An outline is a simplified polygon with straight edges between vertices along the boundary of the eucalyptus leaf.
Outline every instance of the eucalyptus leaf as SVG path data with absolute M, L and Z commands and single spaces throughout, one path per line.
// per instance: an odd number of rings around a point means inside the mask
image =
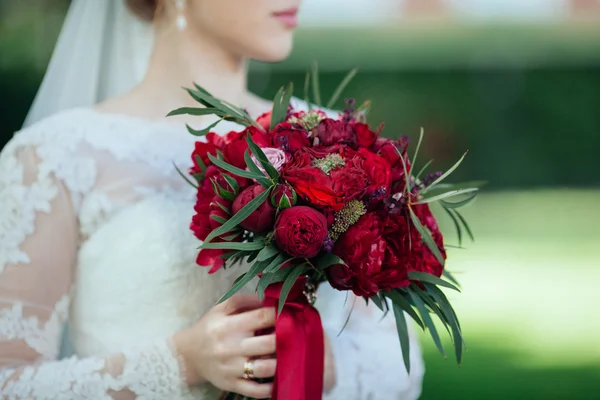
M 475 192 L 479 190 L 478 188 L 469 188 L 467 189 L 463 189 L 455 190 L 444 193 L 434 196 L 430 197 L 426 197 L 423 199 L 413 204 L 423 204 L 430 203 L 444 199 Z
M 452 172 L 458 168 L 458 167 L 462 162 L 468 153 L 466 151 L 461 158 L 448 170 L 433 182 L 426 188 L 421 191 L 421 194 L 425 194 L 427 192 L 431 190 L 438 184 L 448 177 Z
M 196 189 L 198 189 L 198 185 L 194 184 L 177 166 L 174 162 L 173 164 L 174 166 L 177 171 L 182 178 L 189 184 Z
M 270 259 L 274 256 L 278 254 L 279 254 L 279 250 L 275 245 L 271 244 L 262 249 L 259 253 L 257 257 L 257 261 L 264 261 Z
M 433 239 L 429 231 L 423 226 L 413 210 L 409 208 L 411 218 L 416 228 L 419 232 L 421 236 L 423 241 L 428 247 L 432 252 L 436 258 L 441 264 L 443 266 L 445 265 L 445 261 L 441 254 L 439 249 Z
M 298 278 L 306 272 L 306 268 L 305 265 L 299 265 L 297 266 L 291 266 L 292 271 L 286 278 L 281 288 L 280 296 L 279 300 L 278 309 L 278 315 L 280 314 L 284 306 L 290 291 L 296 282 Z
M 279 173 L 271 163 L 266 156 L 262 150 L 253 140 L 249 133 L 246 139 L 250 149 L 256 158 L 273 181 L 277 181 L 280 177 Z
M 406 313 L 410 315 L 413 320 L 423 329 L 426 329 L 421 319 L 412 307 L 410 303 L 399 293 L 393 290 L 383 292 L 392 302 L 402 308 Z
M 454 285 L 437 277 L 433 275 L 428 273 L 415 271 L 410 271 L 412 272 L 408 272 L 409 279 L 422 282 L 427 282 L 432 284 L 441 286 L 449 288 L 456 291 L 460 292 L 460 289 Z
M 411 365 L 410 362 L 410 345 L 408 328 L 404 313 L 401 307 L 393 303 L 393 310 L 395 318 L 397 330 L 402 352 L 404 364 L 407 372 L 410 374 Z
M 454 209 L 451 211 L 453 211 L 463 225 L 467 233 L 472 241 L 474 241 L 474 236 L 467 222 L 460 212 L 458 210 Z
M 409 290 L 409 293 L 417 307 L 421 316 L 423 321 L 429 330 L 430 334 L 433 339 L 436 346 L 442 355 L 446 358 L 446 355 L 442 345 L 440 337 L 428 311 L 425 306 L 423 301 L 419 295 Z
M 312 79 L 313 94 L 315 103 L 318 107 L 322 107 L 320 88 L 319 81 L 319 72 L 318 65 L 316 61 L 313 61 L 312 66 L 312 71 L 311 75 Z
M 447 214 L 448 214 L 452 221 L 455 227 L 457 234 L 459 246 L 462 246 L 462 231 L 461 227 L 457 218 L 448 208 L 444 207 L 442 207 Z
M 354 68 L 348 72 L 348 73 L 336 89 L 328 102 L 326 107 L 332 109 L 335 104 L 347 86 L 357 73 L 359 68 Z
M 259 180 L 257 179 L 265 178 L 263 174 L 258 175 L 255 173 L 238 168 L 218 158 L 213 156 L 212 154 L 208 154 L 209 159 L 217 166 L 225 170 L 226 171 L 238 176 L 250 179 L 254 179 Z
M 246 251 L 263 249 L 265 243 L 259 242 L 216 242 L 208 243 L 204 242 L 200 247 L 200 249 L 219 249 L 238 250 L 242 250 Z
M 260 273 L 265 269 L 268 264 L 267 262 L 258 262 L 253 264 L 249 271 L 244 274 L 244 277 L 232 285 L 232 288 L 219 300 L 219 304 L 220 303 L 226 300 L 235 294 Z
M 251 214 L 263 203 L 267 200 L 270 194 L 271 190 L 266 190 L 259 194 L 234 215 L 224 224 L 218 228 L 212 231 L 205 240 L 205 242 L 209 242 L 216 237 L 217 237 L 232 230 L 248 217 Z

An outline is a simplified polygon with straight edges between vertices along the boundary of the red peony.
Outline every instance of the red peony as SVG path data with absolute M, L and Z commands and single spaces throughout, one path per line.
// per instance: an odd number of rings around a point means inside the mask
M 356 133 L 358 145 L 359 147 L 370 148 L 374 144 L 378 137 L 378 133 L 371 130 L 367 124 L 361 123 L 354 123 L 354 129 Z
M 249 231 L 257 233 L 266 232 L 272 228 L 275 216 L 275 209 L 268 200 L 264 202 L 252 213 L 244 220 L 240 224 L 240 226 Z M 232 206 L 233 215 L 238 213 L 238 212 L 258 195 L 265 191 L 265 188 L 260 185 L 256 184 L 245 188 L 235 199 Z
M 295 152 L 305 147 L 309 147 L 311 144 L 308 138 L 308 133 L 299 125 L 285 122 L 276 126 L 272 132 L 272 145 L 285 151 L 291 152 Z
M 270 146 L 267 134 L 252 126 L 241 132 L 232 132 L 228 133 L 225 139 L 226 140 L 226 144 L 223 149 L 223 153 L 226 161 L 230 164 L 245 170 L 246 166 L 244 155 L 248 147 L 246 139 L 249 132 L 253 140 L 259 147 L 266 147 Z
M 323 214 L 312 208 L 305 206 L 297 206 L 285 210 L 280 213 L 275 225 L 274 237 L 278 247 L 293 257 L 310 258 L 314 257 L 318 255 L 328 234 L 326 217 Z
M 388 162 L 392 171 L 392 181 L 394 182 L 394 186 L 402 189 L 405 184 L 405 174 L 404 165 L 405 163 L 408 172 L 410 173 L 410 162 L 407 155 L 407 150 L 408 140 L 404 138 L 396 141 L 388 139 L 379 139 L 375 145 L 377 153 Z M 402 159 L 404 159 L 404 164 L 402 162 Z
M 333 189 L 337 192 L 343 194 L 343 201 L 346 202 L 356 199 L 360 199 L 365 196 L 370 182 L 369 178 L 363 169 L 351 162 L 349 162 L 343 167 L 333 169 L 330 173 L 330 177 L 333 183 Z
M 367 194 L 378 192 L 384 189 L 388 194 L 390 191 L 392 182 L 391 169 L 387 161 L 381 157 L 364 148 L 361 148 L 357 151 L 355 159 L 357 158 L 362 159 L 361 166 L 365 172 L 369 180 L 369 186 L 367 190 Z
M 339 238 L 334 247 L 334 253 L 345 260 L 347 265 L 338 265 L 331 267 L 328 273 L 328 278 L 333 287 L 342 290 L 351 289 L 358 296 L 372 296 L 380 290 L 385 290 L 403 287 L 409 284 L 406 267 L 401 265 L 390 265 L 386 263 L 386 257 L 388 253 L 388 243 L 384 235 L 384 230 L 386 222 L 386 216 L 380 213 L 373 212 L 364 215 Z
M 321 120 L 316 129 L 319 141 L 319 145 L 324 146 L 329 146 L 337 144 L 345 144 L 356 148 L 357 142 L 356 133 L 352 124 L 338 120 L 328 119 Z
M 318 208 L 330 208 L 338 212 L 344 205 L 343 198 L 343 194 L 338 192 L 333 189 L 333 183 L 331 177 L 317 167 L 312 166 L 312 162 L 310 157 L 307 153 L 297 154 L 292 163 L 288 164 L 284 170 L 282 175 L 285 181 L 292 186 L 298 196 L 311 205 Z

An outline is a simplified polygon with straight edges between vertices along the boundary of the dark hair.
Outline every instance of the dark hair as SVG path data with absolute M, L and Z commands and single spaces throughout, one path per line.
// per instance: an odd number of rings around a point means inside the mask
M 159 0 L 126 0 L 126 3 L 130 10 L 137 16 L 143 20 L 147 21 L 151 21 L 154 19 L 157 7 Z

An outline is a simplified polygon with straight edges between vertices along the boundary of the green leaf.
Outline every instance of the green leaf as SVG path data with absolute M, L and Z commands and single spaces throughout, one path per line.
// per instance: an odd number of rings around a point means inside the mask
M 195 156 L 194 158 L 196 163 L 200 169 L 202 173 L 203 174 L 204 174 L 207 168 L 203 160 L 200 156 L 196 155 Z
M 444 207 L 442 207 L 446 213 L 450 216 L 451 220 L 452 220 L 457 232 L 457 234 L 459 246 L 462 246 L 462 230 L 457 218 L 454 215 L 448 208 Z
M 416 181 L 420 179 L 420 177 L 422 174 L 430 165 L 433 161 L 433 160 L 434 159 L 430 160 L 421 168 L 417 174 L 417 175 L 414 176 Z M 414 164 L 413 167 L 414 169 Z
M 192 135 L 197 136 L 204 136 L 206 135 L 215 127 L 226 118 L 221 118 L 209 125 L 205 128 L 204 129 L 196 130 L 186 123 L 186 127 L 187 129 Z
M 277 181 L 280 177 L 280 174 L 270 162 L 262 150 L 253 140 L 249 133 L 246 140 L 252 153 L 258 161 L 259 161 L 263 168 L 271 178 L 273 181 Z
M 295 259 L 294 257 L 288 258 L 287 259 L 285 254 L 282 253 L 277 255 L 277 257 L 273 258 L 270 263 L 268 267 L 265 269 L 264 273 L 273 273 L 279 270 L 282 266 L 291 261 Z
M 403 188 L 403 192 L 408 192 L 410 191 L 409 184 L 410 181 L 407 168 L 406 163 L 402 154 L 399 149 L 394 146 L 394 148 L 396 151 L 402 163 L 404 172 L 404 176 L 406 177 L 405 182 L 405 187 Z
M 429 284 L 425 284 L 427 290 L 433 297 L 439 306 L 449 322 L 450 327 L 452 331 L 452 336 L 454 344 L 457 363 L 460 365 L 462 358 L 462 353 L 464 345 L 464 340 L 458 319 L 454 310 L 446 297 L 442 291 L 434 285 Z
M 436 346 L 442 355 L 446 357 L 439 335 L 431 317 L 428 311 L 425 306 L 422 298 L 409 289 L 408 292 L 413 300 L 426 326 L 427 326 Z
M 448 170 L 428 186 L 428 187 L 421 191 L 421 194 L 424 194 L 432 189 L 438 184 L 448 177 L 452 172 L 458 168 L 458 167 L 462 162 L 468 153 L 466 151 L 461 158 Z
M 231 241 L 237 238 L 241 235 L 241 233 L 238 229 L 238 231 L 231 234 L 223 237 L 223 240 L 227 241 Z
M 445 265 L 445 261 L 441 254 L 439 249 L 433 239 L 429 231 L 423 226 L 413 210 L 409 208 L 411 218 L 415 226 L 419 232 L 422 238 L 423 242 L 427 245 L 441 265 L 443 266 Z
M 293 207 L 292 206 L 291 202 L 287 194 L 283 194 L 280 199 L 278 206 L 279 209 L 282 210 L 289 208 Z
M 290 82 L 287 87 L 282 91 L 280 96 L 276 96 L 274 100 L 273 113 L 272 111 L 270 127 L 272 131 L 279 123 L 284 122 L 287 116 L 287 112 L 293 92 L 293 82 Z
M 216 237 L 228 232 L 237 226 L 243 221 L 259 207 L 269 197 L 271 190 L 266 190 L 261 193 L 252 200 L 245 206 L 235 214 L 224 224 L 218 228 L 211 232 L 205 240 L 205 243 L 210 241 Z
M 402 309 L 397 305 L 393 303 L 393 310 L 395 318 L 397 330 L 402 352 L 404 364 L 406 369 L 407 373 L 410 373 L 410 344 L 409 337 L 408 328 L 404 313 Z
M 338 338 L 346 327 L 349 321 L 351 316 L 354 309 L 355 304 L 357 299 L 357 297 L 354 297 L 353 303 L 351 307 L 346 319 L 342 327 L 338 333 L 337 336 Z
M 333 107 L 340 96 L 350 82 L 358 72 L 358 68 L 353 68 L 345 77 L 336 89 L 327 104 L 326 108 L 333 108 Z
M 401 308 L 410 315 L 413 320 L 423 329 L 426 329 L 421 319 L 415 311 L 410 304 L 400 293 L 396 291 L 391 290 L 389 291 L 383 291 L 384 295 L 388 297 L 392 302 Z
M 304 100 L 305 102 L 308 106 L 308 110 L 311 111 L 312 109 L 312 105 L 309 98 L 309 92 L 310 76 L 310 72 L 307 72 L 305 77 L 304 90 Z
M 222 198 L 229 201 L 233 201 L 236 197 L 234 193 L 221 187 L 219 183 L 215 180 L 214 183 L 216 186 L 218 190 L 218 195 Z
M 183 107 L 174 110 L 168 113 L 167 116 L 186 115 L 202 116 L 207 115 L 216 115 L 220 117 L 226 116 L 222 111 L 216 108 L 207 107 L 205 108 Z
M 383 312 L 384 312 L 383 303 L 382 299 L 380 299 L 378 295 L 375 295 L 371 297 L 370 298 L 377 307 Z
M 331 266 L 339 264 L 346 265 L 345 261 L 336 255 L 332 253 L 326 253 L 315 258 L 314 263 L 317 268 L 322 271 Z
M 291 268 L 281 268 L 275 272 L 267 273 L 263 273 L 263 274 L 259 281 L 257 291 L 258 289 L 259 296 L 264 293 L 265 289 L 271 284 L 279 282 L 285 281 L 287 277 L 294 269 L 293 267 Z
M 424 199 L 412 204 L 425 204 L 430 203 L 444 199 L 475 192 L 476 192 L 480 189 L 474 188 L 469 188 L 467 189 L 461 189 L 448 192 L 434 196 L 430 197 L 425 197 Z
M 267 262 L 258 262 L 253 264 L 249 271 L 244 274 L 244 277 L 232 285 L 232 288 L 219 300 L 219 304 L 220 303 L 226 300 L 236 293 L 265 269 L 268 264 Z
M 258 175 L 255 173 L 241 169 L 229 164 L 226 162 L 218 158 L 213 156 L 212 154 L 208 154 L 209 159 L 217 166 L 235 175 L 250 179 L 256 179 L 256 180 L 264 178 L 264 174 Z
M 244 159 L 247 166 L 250 171 L 262 177 L 255 180 L 262 186 L 267 189 L 273 186 L 272 182 L 265 176 L 263 171 L 261 171 L 252 159 L 250 154 L 250 150 L 247 149 L 244 154 Z
M 257 257 L 257 261 L 264 261 L 270 259 L 274 256 L 279 254 L 280 252 L 278 248 L 274 245 L 272 244 L 263 248 L 259 253 Z
M 228 221 L 224 218 L 214 214 L 210 216 L 211 218 L 212 219 L 222 224 Z
M 463 225 L 469 236 L 472 241 L 474 241 L 474 237 L 472 232 L 467 222 L 459 211 L 455 209 L 451 210 L 453 211 Z
M 420 149 L 420 148 L 424 134 L 424 130 L 421 126 L 420 132 L 419 139 L 413 155 L 412 163 L 411 164 L 412 168 L 415 168 L 417 156 Z
M 174 166 L 177 171 L 182 178 L 189 184 L 196 189 L 198 189 L 198 185 L 194 184 L 177 166 L 174 162 L 173 164 Z
M 461 286 L 457 279 L 447 270 L 443 270 L 442 275 L 453 283 L 458 287 L 460 288 Z
M 292 271 L 286 278 L 283 284 L 281 289 L 279 302 L 278 307 L 278 315 L 280 314 L 284 306 L 290 291 L 296 282 L 299 277 L 305 273 L 306 269 L 305 265 L 299 265 L 297 266 L 291 266 Z
M 444 207 L 449 208 L 453 208 L 455 209 L 460 208 L 472 202 L 476 197 L 478 193 L 476 191 L 475 193 L 471 193 L 468 197 L 462 200 L 455 202 L 450 202 L 445 200 L 441 200 L 441 203 Z
M 468 182 L 452 183 L 440 183 L 436 185 L 436 187 L 430 190 L 430 195 L 433 195 L 446 192 L 448 191 L 455 190 L 470 188 L 476 188 L 480 189 L 487 184 L 487 181 L 466 181 Z
M 222 174 L 223 177 L 227 182 L 232 190 L 233 190 L 234 194 L 239 192 L 239 185 L 235 179 L 231 176 L 227 174 Z
M 262 249 L 264 246 L 264 242 L 217 242 L 207 243 L 205 242 L 198 248 L 203 249 L 220 249 L 241 250 L 245 251 L 256 250 Z
M 412 271 L 408 273 L 409 279 L 418 281 L 423 282 L 427 282 L 432 284 L 441 286 L 449 288 L 459 292 L 461 290 L 454 285 L 435 276 L 431 274 L 423 272 Z
M 319 83 L 319 74 L 318 65 L 316 61 L 313 61 L 312 66 L 312 79 L 313 93 L 315 102 L 318 107 L 322 107 L 321 97 Z

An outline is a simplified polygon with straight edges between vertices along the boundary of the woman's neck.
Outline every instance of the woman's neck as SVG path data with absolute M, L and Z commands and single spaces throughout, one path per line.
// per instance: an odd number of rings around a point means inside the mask
M 226 51 L 225 47 L 194 32 L 189 31 L 179 32 L 173 29 L 165 31 L 157 31 L 155 46 L 146 75 L 142 82 L 130 92 L 121 97 L 102 104 L 99 108 L 104 111 L 125 113 L 148 119 L 161 119 L 171 110 L 181 107 L 198 105 L 183 88 L 193 88 L 194 84 L 200 85 L 217 97 L 232 103 L 249 109 L 251 113 L 267 110 L 267 103 L 247 92 L 247 67 L 244 59 Z M 172 118 L 186 123 L 190 122 L 194 125 L 198 124 L 201 118 L 197 117 L 182 116 Z

